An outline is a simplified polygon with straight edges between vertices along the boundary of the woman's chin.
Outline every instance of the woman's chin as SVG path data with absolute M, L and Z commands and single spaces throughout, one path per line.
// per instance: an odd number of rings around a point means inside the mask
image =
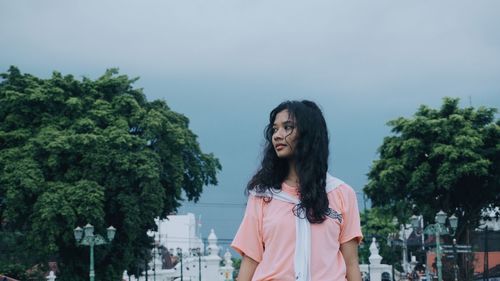
M 291 157 L 291 153 L 285 152 L 277 152 L 277 154 L 278 158 L 283 159 L 289 159 Z

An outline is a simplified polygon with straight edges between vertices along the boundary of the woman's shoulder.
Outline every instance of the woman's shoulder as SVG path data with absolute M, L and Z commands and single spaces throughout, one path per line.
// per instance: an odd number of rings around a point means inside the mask
M 344 193 L 356 194 L 353 188 L 348 184 L 342 180 L 338 178 L 331 175 L 331 174 L 327 173 L 326 182 L 326 189 L 327 193 L 333 192 L 334 191 Z
M 356 201 L 356 193 L 354 189 L 349 185 L 343 181 L 335 177 L 336 181 L 329 181 L 337 184 L 332 186 L 331 186 L 328 193 L 328 198 L 332 205 L 338 206 L 345 211 L 350 208 L 350 202 Z
M 264 198 L 273 197 L 273 194 L 280 193 L 278 192 L 282 191 L 275 188 L 266 188 L 254 187 L 248 191 L 248 197 L 250 198 L 255 197 L 260 199 Z

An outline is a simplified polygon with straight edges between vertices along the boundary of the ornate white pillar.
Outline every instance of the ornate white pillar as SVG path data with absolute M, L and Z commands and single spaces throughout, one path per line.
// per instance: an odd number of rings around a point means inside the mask
M 208 248 L 207 246 L 208 255 L 204 257 L 206 267 L 204 273 L 202 277 L 202 281 L 207 281 L 220 280 L 219 266 L 221 259 L 218 255 L 220 249 L 217 243 L 217 237 L 215 234 L 214 229 L 212 229 L 208 237 Z
M 221 268 L 220 271 L 222 275 L 222 280 L 225 281 L 233 281 L 233 275 L 234 267 L 232 266 L 233 262 L 231 258 L 232 258 L 232 256 L 228 249 L 226 249 L 226 253 L 224 255 L 224 267 Z
M 377 246 L 376 243 L 376 238 L 373 238 L 369 249 L 371 254 L 369 258 L 370 266 L 370 281 L 381 281 L 381 277 L 383 272 L 383 267 L 381 264 L 382 257 L 379 255 L 379 251 Z
M 54 281 L 56 280 L 56 276 L 53 271 L 50 271 L 49 275 L 46 277 L 47 281 Z

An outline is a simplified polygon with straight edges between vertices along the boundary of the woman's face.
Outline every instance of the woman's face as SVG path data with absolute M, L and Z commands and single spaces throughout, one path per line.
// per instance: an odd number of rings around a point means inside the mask
M 285 109 L 278 113 L 275 118 L 273 125 L 272 143 L 276 153 L 279 158 L 289 158 L 293 155 L 295 146 L 298 138 L 298 135 L 294 119 L 290 118 L 289 112 Z

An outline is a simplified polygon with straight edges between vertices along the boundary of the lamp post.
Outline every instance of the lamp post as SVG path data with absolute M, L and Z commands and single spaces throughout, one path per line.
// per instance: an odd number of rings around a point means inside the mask
M 392 220 L 393 225 L 397 226 L 399 224 L 400 230 L 400 232 L 398 233 L 393 234 L 388 237 L 388 242 L 390 246 L 402 246 L 402 268 L 405 275 L 410 271 L 410 266 L 408 262 L 408 251 L 407 242 L 406 231 L 410 229 L 411 229 L 411 227 L 407 227 L 405 223 L 398 224 L 399 223 L 397 218 L 393 218 L 393 222 Z M 399 240 L 399 237 L 401 237 L 401 240 Z
M 157 249 L 155 244 L 152 251 L 153 261 L 153 281 L 156 281 L 156 249 Z
M 89 280 L 94 281 L 95 277 L 94 264 L 94 246 L 106 244 L 110 243 L 113 240 L 116 233 L 116 229 L 112 226 L 107 228 L 107 239 L 98 234 L 94 234 L 94 227 L 88 223 L 84 228 L 76 227 L 74 230 L 74 235 L 77 245 L 84 245 L 90 247 L 90 259 Z
M 153 247 L 151 255 L 152 255 L 153 267 L 153 281 L 156 281 L 156 268 L 157 254 L 159 259 L 161 257 L 160 248 L 160 241 L 155 239 L 153 243 Z
M 442 271 L 441 252 L 440 235 L 448 235 L 454 236 L 458 223 L 458 218 L 453 215 L 448 218 L 446 213 L 441 210 L 436 214 L 435 219 L 435 223 L 429 225 L 423 229 L 424 233 L 431 235 L 435 235 L 436 239 L 436 254 L 437 262 L 438 280 L 442 281 Z M 419 221 L 419 217 L 415 216 L 415 215 L 411 217 L 412 227 L 418 229 L 420 223 Z M 447 219 L 449 220 L 450 228 L 445 225 Z
M 424 219 L 423 215 L 413 215 L 410 219 L 411 224 L 413 229 L 417 236 L 420 236 L 421 240 L 421 249 L 423 253 L 424 257 L 424 264 L 428 265 L 426 263 L 426 256 L 424 228 Z M 430 280 L 428 267 L 426 265 L 425 271 L 427 280 Z
M 181 269 L 180 274 L 181 272 L 181 281 L 183 281 L 183 253 L 181 248 L 180 247 L 175 250 L 177 250 L 177 254 L 180 260 L 180 265 Z
M 457 245 L 456 239 L 454 237 L 453 242 L 453 246 L 454 264 L 454 281 L 458 281 L 458 269 L 459 271 L 458 262 Z
M 189 250 L 191 250 L 191 254 L 194 256 L 198 256 L 198 270 L 199 268 L 198 276 L 199 281 L 201 281 L 201 252 L 200 248 L 193 248 Z
M 406 230 L 408 229 L 405 224 L 401 224 L 400 227 L 401 233 L 402 231 L 403 247 L 403 251 L 402 255 L 403 263 L 403 269 L 405 273 L 407 273 L 411 271 L 408 261 L 408 248 L 407 243 Z
M 417 215 L 419 216 L 414 215 L 410 218 L 413 230 L 415 231 L 418 236 L 421 236 L 422 251 L 425 251 L 425 241 L 423 233 L 424 225 L 424 219 L 422 215 Z

